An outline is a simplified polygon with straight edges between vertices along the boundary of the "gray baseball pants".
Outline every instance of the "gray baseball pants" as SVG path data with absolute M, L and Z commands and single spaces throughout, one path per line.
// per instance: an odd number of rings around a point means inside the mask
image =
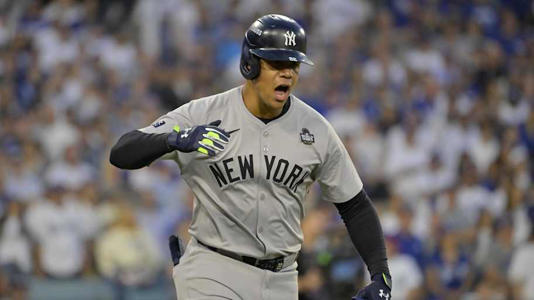
M 199 245 L 195 239 L 191 238 L 185 252 L 178 265 L 173 268 L 173 278 L 177 293 L 178 300 L 201 300 L 230 299 L 235 300 L 239 299 L 248 300 L 298 300 L 297 267 L 296 262 L 278 272 L 273 272 L 261 269 L 222 255 Z

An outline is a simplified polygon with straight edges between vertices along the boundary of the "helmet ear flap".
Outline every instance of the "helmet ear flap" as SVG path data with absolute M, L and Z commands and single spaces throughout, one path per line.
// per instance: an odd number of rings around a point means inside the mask
M 251 80 L 259 76 L 260 70 L 260 63 L 259 58 L 254 55 L 250 52 L 250 48 L 245 38 L 243 42 L 242 49 L 240 64 L 240 69 L 241 73 L 245 79 Z

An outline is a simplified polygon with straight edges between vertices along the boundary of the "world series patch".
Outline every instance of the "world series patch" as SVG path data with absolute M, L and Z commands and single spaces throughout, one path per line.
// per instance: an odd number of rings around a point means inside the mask
M 301 131 L 300 136 L 302 143 L 303 143 L 307 145 L 311 145 L 315 141 L 314 139 L 314 135 L 310 133 L 308 129 L 306 128 L 302 128 L 302 133 Z

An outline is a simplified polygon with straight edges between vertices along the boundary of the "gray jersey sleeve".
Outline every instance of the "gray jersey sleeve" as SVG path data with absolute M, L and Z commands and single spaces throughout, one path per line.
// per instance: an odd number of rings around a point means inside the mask
M 347 151 L 344 145 L 331 126 L 328 126 L 328 134 L 329 138 L 325 160 L 319 167 L 317 177 L 317 181 L 321 188 L 322 195 L 324 200 L 337 203 L 344 202 L 349 200 L 362 190 L 363 184 Z
M 168 133 L 172 131 L 175 126 L 179 126 L 181 129 L 188 128 L 194 126 L 189 115 L 189 107 L 191 102 L 190 102 L 160 117 L 148 126 L 137 130 L 146 133 Z M 162 156 L 158 159 L 164 159 L 177 160 L 178 151 L 173 151 Z

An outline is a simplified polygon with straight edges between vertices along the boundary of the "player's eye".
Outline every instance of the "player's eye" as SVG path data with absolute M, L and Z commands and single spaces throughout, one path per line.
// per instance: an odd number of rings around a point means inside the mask
M 297 70 L 300 64 L 299 62 L 283 61 L 266 61 L 270 68 L 272 69 L 279 70 L 288 69 Z

